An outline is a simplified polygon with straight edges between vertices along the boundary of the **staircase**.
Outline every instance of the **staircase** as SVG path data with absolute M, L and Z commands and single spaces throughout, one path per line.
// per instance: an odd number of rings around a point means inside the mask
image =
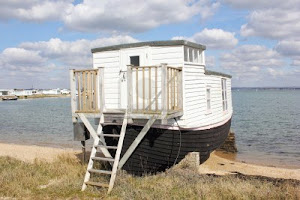
M 122 148 L 126 130 L 127 124 L 127 116 L 125 115 L 122 126 L 120 134 L 104 134 L 102 130 L 102 127 L 100 123 L 99 124 L 97 131 L 97 136 L 94 140 L 94 141 L 89 161 L 82 188 L 83 192 L 87 187 L 89 185 L 101 187 L 107 187 L 108 189 L 108 193 L 110 193 L 113 188 L 117 172 L 120 159 L 120 156 Z M 91 173 L 102 174 L 110 175 L 110 179 L 109 183 L 105 183 L 90 181 Z M 94 169 L 94 161 L 108 162 L 112 165 L 112 170 L 104 170 Z M 108 137 L 112 137 L 119 138 L 119 140 L 117 146 L 107 146 L 104 139 Z M 115 156 L 114 158 L 106 153 L 105 153 L 108 149 L 112 149 L 116 150 Z M 98 152 L 102 153 L 103 156 L 100 157 L 95 155 Z

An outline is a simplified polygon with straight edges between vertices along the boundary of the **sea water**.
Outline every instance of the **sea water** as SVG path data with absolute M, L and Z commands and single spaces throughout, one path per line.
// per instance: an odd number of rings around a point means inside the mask
M 279 90 L 245 89 L 235 89 L 232 91 L 233 101 L 233 111 L 232 128 L 235 133 L 238 152 L 236 158 L 242 161 L 269 165 L 282 166 L 287 166 L 300 168 L 300 90 Z M 70 102 L 70 98 L 45 98 L 43 99 L 31 99 L 12 101 L 0 101 L 0 142 L 24 144 L 30 144 L 46 146 L 63 147 L 80 148 L 80 142 L 73 141 L 73 135 Z

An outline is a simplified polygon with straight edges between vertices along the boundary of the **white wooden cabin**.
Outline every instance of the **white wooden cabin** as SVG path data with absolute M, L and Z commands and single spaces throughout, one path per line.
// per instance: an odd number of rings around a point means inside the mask
M 206 128 L 210 126 L 214 126 L 231 118 L 232 112 L 231 87 L 231 76 L 220 73 L 216 73 L 206 70 L 205 63 L 205 46 L 182 40 L 145 42 L 112 46 L 92 49 L 93 57 L 93 68 L 96 69 L 100 67 L 104 67 L 104 83 L 105 109 L 126 109 L 128 96 L 127 85 L 127 66 L 131 64 L 137 66 L 159 66 L 163 64 L 177 68 L 182 68 L 182 107 L 183 114 L 178 122 L 181 127 L 190 128 Z M 145 79 L 145 92 L 144 97 L 146 106 L 149 104 L 149 81 L 149 69 L 147 68 L 144 75 Z M 132 71 L 132 83 L 133 91 L 136 91 L 136 84 L 142 85 L 142 71 L 139 69 L 138 80 L 138 84 L 136 81 L 136 73 L 134 69 Z M 133 108 L 136 108 L 137 100 L 141 109 L 143 100 L 142 90 L 138 90 L 138 101 L 136 98 L 136 92 L 133 92 Z M 155 99 L 155 72 L 152 68 L 151 79 L 151 101 Z M 161 72 L 159 69 L 157 79 L 158 91 L 161 91 Z M 161 108 L 161 99 L 159 96 L 158 107 Z M 151 103 L 152 109 L 155 109 L 155 103 Z M 169 125 L 173 124 L 174 120 L 169 120 Z M 221 96 L 224 95 L 224 100 Z

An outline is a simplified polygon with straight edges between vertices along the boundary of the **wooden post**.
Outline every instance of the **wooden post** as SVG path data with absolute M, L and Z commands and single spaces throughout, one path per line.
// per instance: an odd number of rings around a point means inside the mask
M 148 107 L 148 110 L 151 111 L 151 67 L 149 67 L 149 100 L 148 105 L 149 103 Z
M 77 79 L 78 87 L 77 92 L 78 90 L 78 110 L 81 110 L 81 78 L 80 74 L 82 73 L 78 72 L 77 73 Z
M 81 97 L 83 106 L 82 110 L 86 110 L 86 74 L 84 70 L 82 73 L 82 85 L 83 89 L 82 94 L 82 99 Z
M 182 75 L 183 77 L 183 73 L 182 70 L 179 70 L 178 73 L 178 83 L 177 81 L 178 86 L 177 84 L 178 90 L 177 94 L 178 96 L 178 105 L 179 109 L 183 110 L 183 83 L 182 79 L 183 81 Z
M 75 114 L 76 108 L 77 107 L 76 104 L 76 81 L 74 73 L 74 70 L 70 70 L 70 82 L 71 98 L 71 105 L 72 115 Z M 75 123 L 77 122 L 77 118 L 72 116 L 72 120 L 74 124 Z
M 159 67 L 155 66 L 155 111 L 159 110 L 158 109 L 158 93 L 157 86 L 158 88 L 157 81 L 158 81 L 157 76 L 157 68 Z
M 143 66 L 142 70 L 142 74 L 143 72 L 142 77 L 142 84 L 143 82 L 142 86 L 143 100 L 143 114 L 145 111 L 145 69 Z
M 98 101 L 98 102 L 100 113 L 102 113 L 104 109 L 105 102 L 104 89 L 104 67 L 99 67 L 98 70 L 98 99 L 97 97 Z
M 168 93 L 167 95 L 168 87 L 168 81 L 167 64 L 161 64 L 161 97 L 162 111 L 162 115 L 164 118 L 167 114 L 168 106 Z M 167 120 L 166 119 L 162 119 L 162 124 L 167 124 Z
M 127 95 L 128 93 L 127 100 L 127 113 L 130 115 L 132 112 L 133 97 L 132 92 L 133 92 L 132 89 L 132 65 L 127 65 Z

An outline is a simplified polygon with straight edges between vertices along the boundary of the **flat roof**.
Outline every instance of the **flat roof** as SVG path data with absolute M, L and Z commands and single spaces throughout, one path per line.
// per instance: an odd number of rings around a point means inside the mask
M 138 47 L 147 46 L 177 46 L 181 45 L 188 46 L 190 47 L 199 49 L 204 50 L 206 49 L 206 46 L 188 41 L 184 40 L 167 40 L 165 41 L 154 41 L 144 42 L 132 43 L 116 45 L 103 47 L 95 48 L 91 49 L 92 54 L 93 53 L 105 51 L 119 50 L 121 49 Z
M 205 70 L 205 75 L 212 75 L 224 77 L 231 78 L 233 77 L 231 75 L 219 72 L 209 70 Z

